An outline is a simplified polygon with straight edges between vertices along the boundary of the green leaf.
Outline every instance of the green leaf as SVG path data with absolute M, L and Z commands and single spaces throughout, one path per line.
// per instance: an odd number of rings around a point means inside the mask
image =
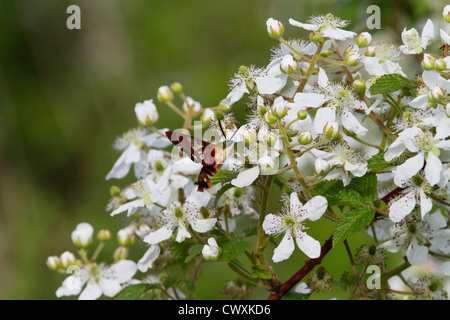
M 239 240 L 230 240 L 220 244 L 220 247 L 222 251 L 220 257 L 219 255 L 219 260 L 227 263 L 233 259 L 246 251 L 250 246 L 250 242 Z
M 184 242 L 178 243 L 180 242 L 174 242 L 171 247 L 171 252 L 176 261 L 184 263 L 189 254 L 188 252 L 190 247 L 191 247 L 191 244 Z
M 320 195 L 326 197 L 328 202 L 328 205 L 332 206 L 337 205 L 342 205 L 346 206 L 359 207 L 363 201 L 358 191 L 348 186 L 344 188 L 342 181 L 338 180 L 330 180 L 328 181 L 324 181 L 318 184 L 315 188 L 310 191 L 312 196 Z
M 199 244 L 195 244 L 191 246 L 189 252 L 188 250 L 188 255 L 184 261 L 184 263 L 188 263 L 194 259 L 196 257 L 202 253 L 203 245 Z
M 225 183 L 229 182 L 235 178 L 237 177 L 238 173 L 234 171 L 220 170 L 217 173 L 210 178 L 211 183 L 214 185 L 218 183 Z
M 377 191 L 377 176 L 373 173 L 366 173 L 364 176 L 360 177 L 353 178 L 348 186 L 350 188 L 358 192 L 361 197 L 366 204 L 372 204 L 375 199 Z
M 214 200 L 214 207 L 216 207 L 218 202 L 220 198 L 225 192 L 233 187 L 234 186 L 230 183 L 229 183 L 227 184 L 226 184 L 220 189 L 219 190 L 216 194 L 216 196 Z
M 282 300 L 308 300 L 310 295 L 311 294 L 299 293 L 291 290 L 286 294 L 283 296 Z
M 401 164 L 401 160 L 399 158 L 393 159 L 394 160 L 387 162 L 389 161 L 384 160 L 384 153 L 380 153 L 376 155 L 367 160 L 368 165 L 368 169 L 374 171 L 374 172 L 381 171 L 389 167 L 396 166 L 400 164 Z
M 371 86 L 369 90 L 372 95 L 381 94 L 386 94 L 394 92 L 401 89 L 405 87 L 409 87 L 413 86 L 412 82 L 408 79 L 398 74 L 386 74 L 377 79 L 373 85 Z
M 272 275 L 269 271 L 265 269 L 261 269 L 253 266 L 252 269 L 252 274 L 251 272 L 252 277 L 257 278 L 263 279 L 264 280 L 268 280 L 272 279 Z
M 359 230 L 365 228 L 371 222 L 374 217 L 375 212 L 373 209 L 364 207 L 362 208 L 355 209 L 345 214 L 336 226 L 333 237 L 333 246 L 335 246 L 339 243 L 347 238 Z
M 135 300 L 139 298 L 143 293 L 149 289 L 149 285 L 144 283 L 140 283 L 140 284 L 129 285 L 119 292 L 113 299 L 116 300 Z

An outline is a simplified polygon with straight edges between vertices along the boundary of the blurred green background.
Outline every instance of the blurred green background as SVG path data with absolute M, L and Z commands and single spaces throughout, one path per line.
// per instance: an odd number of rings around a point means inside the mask
M 226 83 L 240 65 L 265 65 L 276 42 L 267 36 L 265 22 L 270 16 L 285 23 L 287 37 L 307 37 L 307 33 L 289 26 L 288 17 L 303 21 L 311 15 L 331 13 L 352 21 L 351 28 L 357 32 L 366 31 L 367 7 L 374 3 L 381 7 L 382 29 L 373 33 L 399 44 L 401 30 L 424 22 L 422 18 L 439 17 L 446 1 L 412 0 L 408 1 L 320 0 L 311 1 L 297 0 L 226 1 L 214 0 L 179 1 L 123 0 L 70 1 L 62 0 L 2 0 L 0 5 L 0 299 L 55 299 L 55 291 L 65 277 L 49 271 L 45 264 L 47 256 L 60 254 L 66 250 L 75 251 L 69 235 L 78 222 L 88 221 L 97 229 L 110 228 L 114 233 L 126 223 L 122 217 L 111 218 L 104 208 L 109 198 L 109 188 L 114 182 L 105 181 L 105 176 L 120 155 L 111 149 L 115 138 L 123 132 L 137 125 L 133 108 L 137 102 L 156 97 L 158 87 L 176 81 L 182 82 L 186 93 L 205 106 L 213 106 L 227 95 Z M 219 272 L 225 280 L 234 276 L 225 267 L 208 264 L 202 271 L 197 298 L 203 299 L 222 299 L 223 280 L 211 281 Z M 344 248 L 338 247 L 323 260 L 333 276 L 339 277 L 343 270 L 351 270 Z M 285 281 L 302 265 L 305 257 L 296 250 L 293 260 L 276 266 Z M 75 3 L 81 7 L 81 30 L 66 29 L 67 7 Z M 159 104 L 160 126 L 174 129 L 173 114 Z M 311 233 L 323 242 L 328 238 L 333 225 L 327 222 L 322 229 Z M 354 251 L 367 236 L 362 232 L 349 241 Z M 114 247 L 113 243 L 103 254 L 108 259 Z M 133 254 L 138 258 L 143 254 L 143 248 L 138 247 Z M 338 291 L 320 298 L 340 297 Z M 267 294 L 255 294 L 259 298 L 265 298 Z M 274 199 L 273 208 L 278 206 Z

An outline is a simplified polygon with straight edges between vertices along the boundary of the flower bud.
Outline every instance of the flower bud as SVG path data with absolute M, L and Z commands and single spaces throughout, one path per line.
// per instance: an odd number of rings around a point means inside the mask
M 314 170 L 315 174 L 320 175 L 322 175 L 326 173 L 329 169 L 329 164 L 327 161 L 320 158 L 317 158 L 314 164 Z
M 247 128 L 247 129 L 243 131 L 242 136 L 245 142 L 245 143 L 249 144 L 253 143 L 256 139 L 257 133 L 255 132 L 257 131 L 252 128 Z
M 441 71 L 447 70 L 446 69 L 446 64 L 445 60 L 441 58 L 442 59 L 439 59 L 435 60 L 435 66 L 436 70 Z
M 320 56 L 323 57 L 327 58 L 328 57 L 332 55 L 333 53 L 333 51 L 329 49 L 327 50 L 326 50 L 320 53 Z
M 370 46 L 372 42 L 372 37 L 370 33 L 366 32 L 363 32 L 359 34 L 356 39 L 356 44 L 361 48 Z
M 258 159 L 258 164 L 260 168 L 262 174 L 274 174 L 277 172 L 278 168 L 276 161 L 271 157 L 267 155 L 265 156 L 263 156 Z
M 190 97 L 187 97 L 185 102 L 184 102 L 182 107 L 183 109 L 186 113 L 190 112 L 197 113 L 201 111 L 202 107 L 200 103 L 194 100 Z
M 174 97 L 172 92 L 168 86 L 162 86 L 158 89 L 157 94 L 157 98 L 159 102 L 167 102 L 172 101 Z
M 181 93 L 183 90 L 183 86 L 178 82 L 173 82 L 170 87 L 173 92 L 176 93 Z
M 120 187 L 114 185 L 110 187 L 110 196 L 112 197 L 116 197 L 120 196 L 121 192 L 121 191 Z
M 47 262 L 46 263 L 49 269 L 55 271 L 53 270 L 57 270 L 60 267 L 61 263 L 61 261 L 59 257 L 55 256 L 51 256 L 47 258 Z
M 221 252 L 221 250 L 217 243 L 215 239 L 211 237 L 207 240 L 207 244 L 203 246 L 202 253 L 203 257 L 208 260 L 217 260 Z
M 272 111 L 275 116 L 279 118 L 283 118 L 287 114 L 287 110 L 286 101 L 281 97 L 279 97 L 275 99 L 275 100 L 272 107 Z
M 447 117 L 449 117 L 450 119 L 450 103 L 446 105 L 445 110 Z
M 159 119 L 159 115 L 155 106 L 152 99 L 148 100 L 147 100 L 142 103 L 137 103 L 135 107 L 135 111 L 139 124 L 144 125 L 150 125 L 157 121 Z
M 312 136 L 311 132 L 307 131 L 302 131 L 304 132 L 301 132 L 298 138 L 298 142 L 303 145 L 306 145 L 312 142 Z
M 283 24 L 279 21 L 272 18 L 270 18 L 266 21 L 267 31 L 270 37 L 277 39 L 281 38 L 284 32 L 284 28 Z
M 135 243 L 135 234 L 133 229 L 128 227 L 127 227 L 118 231 L 117 235 L 118 243 L 122 246 L 127 246 L 131 245 Z
M 103 229 L 98 232 L 97 237 L 100 241 L 106 241 L 110 239 L 111 237 L 111 232 L 109 230 Z
M 439 87 L 440 86 L 435 86 L 431 88 L 431 89 L 427 94 L 429 102 L 434 103 L 439 103 L 445 96 L 445 90 Z
M 366 48 L 364 55 L 368 57 L 375 57 L 376 53 L 375 47 L 372 47 L 370 46 Z
M 307 118 L 308 114 L 306 109 L 302 109 L 298 111 L 297 114 L 298 119 L 303 120 Z
M 213 110 L 209 108 L 206 108 L 203 112 L 201 118 L 201 120 L 204 124 L 208 124 L 215 118 L 215 114 Z
M 127 247 L 119 246 L 115 251 L 113 255 L 113 257 L 115 261 L 119 261 L 127 258 L 128 256 L 128 249 Z
M 310 41 L 314 42 L 315 43 L 323 42 L 324 40 L 324 38 L 321 33 L 317 32 L 311 32 L 309 36 Z
M 354 80 L 353 84 L 352 85 L 356 92 L 364 92 L 366 89 L 366 81 L 363 79 L 359 79 L 361 78 Z
M 442 14 L 444 18 L 447 23 L 450 23 L 450 5 L 446 5 L 443 10 Z
M 323 132 L 325 136 L 333 138 L 337 136 L 339 132 L 339 126 L 337 122 L 327 122 L 324 127 L 323 130 Z
M 273 146 L 278 139 L 279 138 L 278 135 L 271 131 L 269 132 L 265 132 L 267 133 L 263 135 L 263 139 L 266 144 L 270 146 Z
M 76 260 L 76 258 L 74 254 L 68 251 L 65 251 L 60 257 L 60 263 L 63 268 L 66 268 L 70 266 L 71 265 L 75 264 Z
M 298 71 L 298 67 L 299 68 L 297 63 L 292 56 L 293 55 L 288 54 L 281 58 L 280 65 L 280 69 L 283 73 L 288 74 L 292 74 Z
M 360 59 L 360 55 L 358 52 L 350 51 L 344 58 L 347 65 L 350 66 L 354 66 L 358 63 Z
M 272 124 L 276 122 L 278 118 L 273 114 L 272 110 L 269 110 L 264 114 L 263 119 L 266 124 Z
M 435 67 L 435 62 L 436 60 L 431 55 L 425 54 L 424 57 L 423 61 L 421 63 L 423 69 L 429 71 L 429 70 L 433 70 Z
M 94 229 L 93 228 L 89 223 L 81 223 L 77 225 L 76 229 L 72 232 L 71 237 L 72 240 L 75 245 L 81 248 L 84 248 L 88 246 L 92 243 L 92 238 Z

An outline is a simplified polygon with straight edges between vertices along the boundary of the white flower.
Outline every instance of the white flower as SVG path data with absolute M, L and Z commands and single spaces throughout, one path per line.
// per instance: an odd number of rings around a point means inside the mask
M 135 111 L 138 121 L 141 125 L 149 125 L 157 121 L 159 117 L 156 107 L 154 104 L 152 99 L 148 100 L 147 100 L 142 103 L 137 103 L 135 107 Z
M 157 244 L 170 238 L 175 230 L 177 229 L 176 241 L 181 242 L 192 235 L 188 232 L 188 227 L 191 226 L 195 232 L 204 233 L 210 231 L 218 220 L 214 218 L 203 219 L 200 210 L 202 206 L 206 205 L 205 202 L 209 201 L 209 197 L 206 192 L 197 192 L 196 194 L 188 196 L 184 205 L 177 201 L 171 203 L 166 209 L 161 212 L 160 223 L 161 227 L 157 230 L 152 232 L 145 236 L 144 241 L 150 244 Z M 208 201 L 204 201 L 206 197 Z
M 349 38 L 352 38 L 357 34 L 353 32 L 340 29 L 349 25 L 349 21 L 341 19 L 330 14 L 326 15 L 314 16 L 307 21 L 309 23 L 302 23 L 297 21 L 293 19 L 289 19 L 289 23 L 294 26 L 302 28 L 310 31 L 319 32 L 323 36 L 327 38 L 339 40 L 345 40 Z
M 426 180 L 433 186 L 439 182 L 442 170 L 442 163 L 439 157 L 441 151 L 439 149 L 450 150 L 450 140 L 435 139 L 429 131 L 424 131 L 417 127 L 413 127 L 407 129 L 400 133 L 398 137 L 389 147 L 384 156 L 386 161 L 390 161 L 400 156 L 406 149 L 417 154 L 404 162 L 395 169 L 394 181 L 397 186 L 401 186 L 413 176 L 419 172 L 426 162 L 424 171 Z
M 132 164 L 134 164 L 134 172 L 136 177 L 141 177 L 144 170 L 147 157 L 147 153 L 141 148 L 144 146 L 158 148 L 164 148 L 170 145 L 171 143 L 166 137 L 156 133 L 148 134 L 147 130 L 143 128 L 140 128 L 131 130 L 115 141 L 115 148 L 118 150 L 123 150 L 123 152 L 109 173 L 107 174 L 106 179 L 108 180 L 113 178 L 120 179 L 126 176 L 130 169 Z M 161 130 L 162 133 L 167 130 Z
M 183 103 L 182 108 L 187 114 L 190 109 L 193 113 L 197 113 L 201 111 L 202 109 L 202 108 L 201 104 L 190 97 L 186 97 L 186 101 Z
M 401 36 L 402 38 L 403 44 L 399 49 L 405 54 L 418 54 L 422 52 L 431 42 L 434 37 L 434 26 L 432 20 L 428 19 L 422 31 L 421 36 L 415 28 L 408 30 L 404 29 Z
M 269 35 L 273 38 L 280 38 L 282 35 L 284 31 L 284 27 L 282 23 L 279 21 L 272 18 L 269 18 L 266 22 L 267 31 Z
M 85 266 L 77 271 L 72 275 L 66 278 L 63 282 L 62 286 L 57 289 L 56 294 L 57 298 L 64 296 L 79 295 L 79 300 L 94 300 L 100 298 L 102 294 L 108 297 L 113 297 L 122 290 L 124 284 L 131 280 L 137 270 L 137 266 L 133 261 L 127 260 L 120 260 L 120 261 L 108 267 L 103 264 L 98 265 L 94 264 Z
M 217 260 L 217 259 L 220 254 L 220 248 L 218 245 L 216 240 L 212 237 L 207 240 L 207 244 L 205 244 L 202 250 L 202 254 L 205 259 L 210 260 Z
M 92 238 L 94 230 L 92 226 L 88 223 L 81 223 L 76 226 L 76 229 L 72 232 L 71 237 L 72 240 L 75 245 L 79 247 L 85 247 L 89 246 L 92 242 Z
M 394 222 L 398 222 L 404 218 L 407 215 L 412 212 L 418 202 L 420 205 L 420 210 L 422 219 L 432 208 L 432 200 L 425 194 L 431 192 L 431 187 L 421 175 L 413 176 L 411 180 L 406 182 L 402 187 L 406 189 L 403 192 L 401 197 L 391 202 L 389 210 L 389 218 Z
M 449 92 L 450 90 L 450 80 L 445 79 L 438 73 L 433 71 L 429 71 L 425 70 L 422 74 L 422 78 L 429 92 L 435 88 L 439 88 L 434 90 L 443 90 Z M 428 91 L 422 90 L 421 94 L 418 94 L 417 97 L 412 100 L 410 104 L 411 107 L 419 109 L 424 109 L 429 106 Z
M 291 74 L 295 73 L 298 69 L 298 64 L 290 54 L 288 54 L 281 58 L 280 65 L 280 69 L 283 73 L 287 74 Z
M 133 185 L 131 189 L 137 199 L 126 203 L 122 205 L 111 213 L 111 217 L 122 212 L 127 211 L 127 216 L 130 216 L 135 213 L 137 209 L 145 207 L 151 211 L 160 208 L 153 203 L 155 203 L 161 206 L 166 206 L 171 194 L 171 189 L 169 186 L 169 178 L 172 173 L 172 167 L 168 166 L 165 170 L 162 176 L 158 179 L 156 183 L 151 179 L 147 177 L 147 178 L 140 180 Z
M 317 82 L 322 93 L 297 93 L 294 98 L 294 102 L 301 107 L 307 107 L 318 108 L 314 121 L 314 129 L 318 132 L 322 132 L 324 127 L 327 122 L 335 122 L 338 115 L 342 124 L 346 129 L 360 136 L 367 134 L 367 129 L 361 125 L 359 121 L 353 114 L 353 110 L 363 110 L 368 112 L 367 106 L 357 98 L 353 89 L 342 84 L 329 82 L 326 72 L 322 69 L 319 69 L 319 74 Z M 326 107 L 319 108 L 325 103 Z
M 61 261 L 61 266 L 64 268 L 66 268 L 76 263 L 76 258 L 74 254 L 68 251 L 65 251 L 59 258 L 60 263 Z
M 328 206 L 326 198 L 320 196 L 316 196 L 311 199 L 303 206 L 299 200 L 297 195 L 294 191 L 290 196 L 289 211 L 282 212 L 281 215 L 268 214 L 265 218 L 263 224 L 263 228 L 266 234 L 272 235 L 285 234 L 281 242 L 275 250 L 272 258 L 274 262 L 279 262 L 289 258 L 294 250 L 294 242 L 293 238 L 295 238 L 298 247 L 310 258 L 317 258 L 320 256 L 321 248 L 319 241 L 315 240 L 304 232 L 306 228 L 302 223 L 307 219 L 313 221 L 319 219 L 324 213 Z
M 382 220 L 384 223 L 380 225 L 388 236 L 387 240 L 379 246 L 391 252 L 396 252 L 400 251 L 405 254 L 409 262 L 413 265 L 422 265 L 427 259 L 429 250 L 447 255 L 450 253 L 450 231 L 446 228 L 446 223 L 440 213 L 425 216 L 422 220 L 415 219 L 413 215 L 409 215 L 404 219 L 396 223 L 386 220 Z
M 399 74 L 406 77 L 405 73 L 402 70 L 401 66 L 396 62 L 401 56 L 401 50 L 397 47 L 393 45 L 377 42 L 372 47 L 368 47 L 369 51 L 374 52 L 376 56 L 363 56 L 361 60 L 362 61 L 367 72 L 372 76 L 377 76 L 379 77 L 386 74 Z

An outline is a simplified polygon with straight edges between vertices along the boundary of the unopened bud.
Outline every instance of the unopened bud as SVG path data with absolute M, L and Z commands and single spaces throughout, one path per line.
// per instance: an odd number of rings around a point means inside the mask
M 303 120 L 307 118 L 308 114 L 306 109 L 302 109 L 297 112 L 297 117 L 301 120 Z
M 49 269 L 52 270 L 56 270 L 60 267 L 61 263 L 61 261 L 59 257 L 55 256 L 51 256 L 47 258 L 47 262 L 46 263 Z
M 312 142 L 312 136 L 311 132 L 307 131 L 302 131 L 304 132 L 301 132 L 298 138 L 298 142 L 303 145 L 306 145 Z
M 290 54 L 288 54 L 281 58 L 280 65 L 280 69 L 283 73 L 288 74 L 292 74 L 298 71 L 298 64 Z
M 187 97 L 185 102 L 183 103 L 182 107 L 183 109 L 186 113 L 191 112 L 196 113 L 200 112 L 202 108 L 201 104 L 190 97 Z
M 339 132 L 339 126 L 337 122 L 327 122 L 324 127 L 323 130 L 323 132 L 325 136 L 333 138 L 337 136 Z
M 258 159 L 258 164 L 260 168 L 262 174 L 274 174 L 277 170 L 278 169 L 276 161 L 271 157 L 269 156 L 262 156 L 262 157 Z
M 202 253 L 203 257 L 208 260 L 217 260 L 221 252 L 221 250 L 217 243 L 215 239 L 211 237 L 207 240 L 207 244 L 203 246 Z
M 332 55 L 333 53 L 333 51 L 329 49 L 327 50 L 326 50 L 320 53 L 320 57 L 321 56 L 326 58 Z
M 88 246 L 92 243 L 92 237 L 94 229 L 93 228 L 89 223 L 81 223 L 77 225 L 76 229 L 72 232 L 71 237 L 72 240 L 75 245 L 81 248 L 84 248 Z
M 435 68 L 435 64 L 436 60 L 430 55 L 426 54 L 425 53 L 424 58 L 421 63 L 423 69 L 429 71 L 429 70 L 433 70 Z
M 444 18 L 447 23 L 450 23 L 450 5 L 446 5 L 443 10 L 442 14 Z
M 366 81 L 363 79 L 359 79 L 361 78 L 354 80 L 354 81 L 352 85 L 355 90 L 355 91 L 360 92 L 364 92 L 366 89 Z
M 263 137 L 264 142 L 268 145 L 271 146 L 273 146 L 278 139 L 278 135 L 271 131 L 266 133 Z
M 359 34 L 356 39 L 356 44 L 361 48 L 370 46 L 372 42 L 372 37 L 370 33 L 366 32 L 363 32 Z
M 157 97 L 158 101 L 163 102 L 168 102 L 173 100 L 173 94 L 171 90 L 168 86 L 162 86 L 158 89 L 157 93 Z
M 208 124 L 215 118 L 215 114 L 213 110 L 209 108 L 206 108 L 203 112 L 201 118 L 201 120 L 204 124 Z
M 139 124 L 144 125 L 150 125 L 157 121 L 159 119 L 159 115 L 157 111 L 156 107 L 153 102 L 153 99 L 149 99 L 151 100 L 147 100 L 142 103 L 137 103 L 135 107 L 135 113 L 137 117 Z
M 127 258 L 128 256 L 128 249 L 127 247 L 119 246 L 115 251 L 113 255 L 113 257 L 115 261 L 119 261 Z
M 272 124 L 276 122 L 278 118 L 273 114 L 272 110 L 269 110 L 264 114 L 263 119 L 266 124 Z
M 323 42 L 324 40 L 324 38 L 321 33 L 317 32 L 311 32 L 309 36 L 310 41 L 314 42 L 315 43 Z
M 366 48 L 364 55 L 368 57 L 375 57 L 376 53 L 375 47 L 372 47 L 370 46 Z
M 345 61 L 348 66 L 353 66 L 357 65 L 360 59 L 360 56 L 358 52 L 351 51 L 346 55 L 345 56 Z
M 100 241 L 108 241 L 111 237 L 111 232 L 109 230 L 103 229 L 98 232 L 97 237 Z
M 74 254 L 68 251 L 65 251 L 60 257 L 60 262 L 62 267 L 65 268 L 69 267 L 71 265 L 75 264 L 76 260 L 76 258 Z
M 170 87 L 173 92 L 176 93 L 181 93 L 183 90 L 183 86 L 178 82 L 173 82 Z
M 329 169 L 329 164 L 327 161 L 320 158 L 317 158 L 314 164 L 314 170 L 315 174 L 320 175 L 322 175 L 326 173 Z
M 252 128 L 247 128 L 247 129 L 243 131 L 242 136 L 245 142 L 245 143 L 249 144 L 254 142 L 256 139 L 257 133 L 255 132 L 257 131 Z
M 439 71 L 443 71 L 447 68 L 445 60 L 441 58 L 442 59 L 437 59 L 435 62 L 435 68 Z
M 266 21 L 267 31 L 270 37 L 277 39 L 281 38 L 284 32 L 284 28 L 283 24 L 279 21 L 272 18 L 270 18 Z
M 438 103 L 444 98 L 445 94 L 445 90 L 441 88 L 438 86 L 434 86 L 427 94 L 429 102 L 434 103 Z
M 120 195 L 121 191 L 120 187 L 114 185 L 110 187 L 110 196 L 112 197 L 116 197 Z
M 135 243 L 135 234 L 133 229 L 126 227 L 128 228 L 121 229 L 117 234 L 118 243 L 122 246 L 127 246 L 131 245 Z
M 275 100 L 272 107 L 272 111 L 275 116 L 279 118 L 283 118 L 287 114 L 287 110 L 286 101 L 281 97 L 279 97 L 275 99 Z

